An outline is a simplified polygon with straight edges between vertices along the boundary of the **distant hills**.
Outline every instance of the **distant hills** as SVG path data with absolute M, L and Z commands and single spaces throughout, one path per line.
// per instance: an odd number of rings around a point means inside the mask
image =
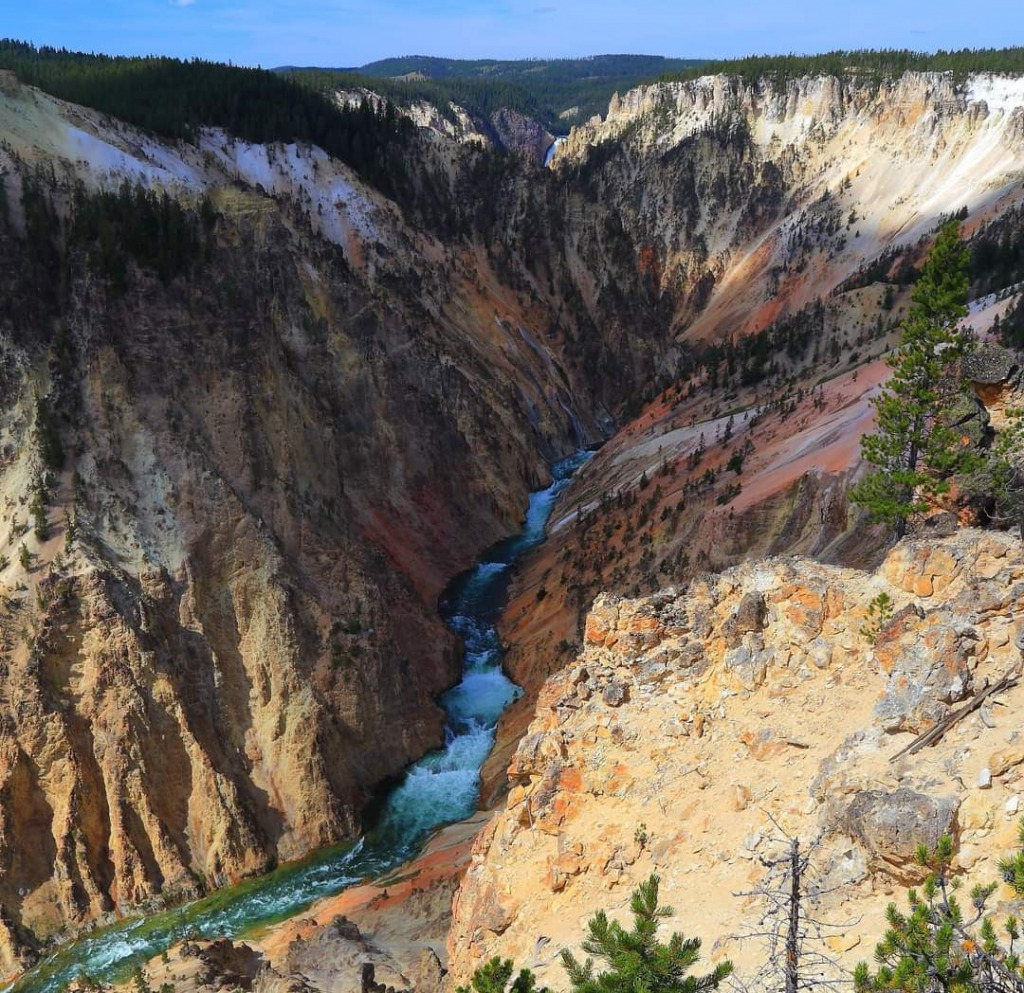
M 766 77 L 778 85 L 798 76 L 825 74 L 875 83 L 902 75 L 905 71 L 943 71 L 961 77 L 973 72 L 1024 73 L 1024 46 L 1001 49 L 966 49 L 925 53 L 902 49 L 864 50 L 840 50 L 808 55 L 753 56 L 729 60 L 677 59 L 645 55 L 602 55 L 579 59 L 529 60 L 461 60 L 422 56 L 391 58 L 349 68 L 283 67 L 277 71 L 290 74 L 326 92 L 345 87 L 369 86 L 400 104 L 422 99 L 443 109 L 452 102 L 487 115 L 504 106 L 533 118 L 554 134 L 565 133 L 573 125 L 605 112 L 612 95 L 655 80 L 687 80 L 705 73 L 726 73 L 752 81 Z
M 397 101 L 422 99 L 441 105 L 451 101 L 486 114 L 505 106 L 533 117 L 554 133 L 565 133 L 572 125 L 606 111 L 612 95 L 661 76 L 698 70 L 704 59 L 677 59 L 645 55 L 601 55 L 586 58 L 542 60 L 460 60 L 421 56 L 391 58 L 349 68 L 281 67 L 278 71 L 298 76 L 322 88 L 331 89 L 373 80 L 371 85 Z

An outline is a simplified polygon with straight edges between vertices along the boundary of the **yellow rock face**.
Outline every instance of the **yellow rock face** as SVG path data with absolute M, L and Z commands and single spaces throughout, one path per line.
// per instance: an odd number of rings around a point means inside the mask
M 587 642 L 573 665 L 548 679 L 540 694 L 537 713 L 511 764 L 514 789 L 482 835 L 457 899 L 448 947 L 454 981 L 463 982 L 479 963 L 494 955 L 511 956 L 554 988 L 565 984 L 557 953 L 565 946 L 577 953 L 587 920 L 599 907 L 626 921 L 631 889 L 652 872 L 660 873 L 664 900 L 675 909 L 665 927 L 705 938 L 706 958 L 731 957 L 741 972 L 757 969 L 763 949 L 738 937 L 755 926 L 764 908 L 747 894 L 786 848 L 776 825 L 805 840 L 820 839 L 814 864 L 830 890 L 815 911 L 828 920 L 861 920 L 855 929 L 830 934 L 826 950 L 848 964 L 869 956 L 885 928 L 884 907 L 912 875 L 913 847 L 934 826 L 914 818 L 948 812 L 973 883 L 995 878 L 995 862 L 1013 843 L 1014 818 L 1006 814 L 1021 753 L 1015 744 L 1022 687 L 1007 692 L 985 715 L 972 714 L 931 748 L 891 763 L 890 758 L 914 739 L 908 732 L 884 733 L 881 703 L 951 710 L 956 703 L 902 695 L 907 652 L 920 651 L 926 687 L 948 694 L 951 657 L 976 688 L 1020 663 L 1020 653 L 1001 628 L 1024 570 L 1022 547 L 1011 537 L 966 530 L 941 541 L 905 541 L 893 550 L 876 574 L 828 567 L 805 559 L 765 560 L 644 599 L 598 598 L 587 621 Z M 895 601 L 895 617 L 874 648 L 859 631 L 869 602 L 883 591 Z M 865 811 L 879 830 L 867 848 L 853 828 Z M 820 640 L 843 649 L 826 668 L 818 663 Z M 992 769 L 991 789 L 976 786 L 986 762 Z M 605 701 L 608 686 L 615 686 L 614 706 Z

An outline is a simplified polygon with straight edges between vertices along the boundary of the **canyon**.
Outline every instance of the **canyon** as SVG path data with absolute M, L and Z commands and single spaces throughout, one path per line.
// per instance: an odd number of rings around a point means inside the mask
M 1010 537 L 973 531 L 888 547 L 845 498 L 909 289 L 895 277 L 899 265 L 919 263 L 939 219 L 966 208 L 965 236 L 980 241 L 1014 229 L 1024 191 L 1024 81 L 1016 77 L 911 73 L 878 86 L 826 77 L 754 84 L 724 76 L 645 86 L 614 99 L 605 118 L 575 128 L 544 170 L 528 157 L 494 155 L 485 134 L 468 136 L 421 108 L 414 112 L 414 195 L 400 203 L 315 146 L 246 141 L 209 126 L 192 141 L 168 141 L 5 77 L 0 87 L 1 261 L 4 281 L 0 501 L 4 528 L 0 729 L 0 972 L 16 975 L 53 944 L 95 924 L 181 902 L 359 836 L 378 790 L 445 739 L 439 696 L 460 679 L 460 645 L 436 612 L 448 582 L 519 525 L 530 493 L 551 483 L 551 465 L 582 447 L 603 445 L 559 498 L 545 543 L 521 563 L 500 626 L 509 674 L 526 691 L 501 720 L 481 792 L 498 813 L 426 851 L 417 886 L 400 879 L 337 899 L 255 940 L 249 954 L 221 947 L 228 972 L 264 967 L 263 988 L 333 988 L 369 955 L 390 985 L 430 988 L 444 964 L 460 982 L 489 954 L 512 954 L 557 987 L 556 951 L 576 940 L 595 905 L 620 906 L 639 877 L 658 867 L 687 932 L 736 914 L 726 893 L 750 883 L 754 855 L 772 842 L 765 811 L 791 830 L 824 833 L 829 871 L 852 879 L 851 914 L 906 877 L 906 852 L 872 851 L 836 798 L 906 790 L 960 810 L 960 864 L 983 873 L 1006 846 L 1016 761 L 983 797 L 971 788 L 983 757 L 1015 746 L 1010 728 L 972 720 L 935 751 L 890 768 L 885 736 L 919 728 L 934 713 L 879 717 L 874 698 L 894 691 L 909 644 L 930 637 L 961 688 L 939 693 L 941 705 L 1014 665 L 1021 561 Z M 202 258 L 167 279 L 132 259 L 120 293 L 105 284 L 91 251 L 59 240 L 79 202 L 119 190 L 127 180 L 210 220 L 197 236 Z M 857 635 L 870 599 L 884 588 L 896 598 L 901 618 L 872 649 Z M 1005 377 L 979 391 L 977 423 L 994 421 L 1019 389 L 1019 362 L 1009 358 Z M 982 336 L 1016 299 L 980 283 L 972 320 Z M 148 968 L 203 989 L 196 945 Z M 368 952 L 375 933 L 385 945 L 397 912 L 432 922 L 390 939 L 403 954 Z M 712 912 L 682 899 L 696 871 L 722 897 Z M 738 631 L 728 618 L 755 594 L 767 606 L 754 627 Z M 838 942 L 861 957 L 882 924 L 877 917 Z M 795 714 L 819 708 L 843 717 L 789 727 Z M 725 808 L 731 833 L 707 839 Z M 456 894 L 447 949 L 438 939 Z

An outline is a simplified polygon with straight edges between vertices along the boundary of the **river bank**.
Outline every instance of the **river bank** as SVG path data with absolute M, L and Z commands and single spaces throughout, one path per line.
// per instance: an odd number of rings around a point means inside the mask
M 260 990 L 267 990 L 299 990 L 361 993 L 364 965 L 374 966 L 374 981 L 396 989 L 414 988 L 420 993 L 439 992 L 447 965 L 446 939 L 451 922 L 453 897 L 465 874 L 478 833 L 494 813 L 491 808 L 438 830 L 414 859 L 373 880 L 359 884 L 315 903 L 306 912 L 236 941 L 184 942 L 148 962 L 143 969 L 144 983 L 155 991 L 169 985 L 178 993 L 203 993 L 226 989 L 246 989 L 260 976 Z M 125 991 L 134 988 L 130 982 L 123 985 Z

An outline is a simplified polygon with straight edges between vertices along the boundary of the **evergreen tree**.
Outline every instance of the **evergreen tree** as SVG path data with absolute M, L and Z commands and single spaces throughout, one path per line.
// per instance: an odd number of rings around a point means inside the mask
M 861 438 L 862 457 L 875 469 L 851 493 L 853 501 L 867 508 L 873 521 L 891 524 L 897 537 L 904 535 L 908 517 L 927 508 L 924 498 L 946 491 L 951 473 L 969 468 L 970 454 L 965 448 L 951 416 L 957 402 L 966 396 L 966 386 L 953 375 L 956 366 L 973 344 L 968 334 L 960 328 L 960 321 L 967 313 L 968 253 L 960 238 L 958 221 L 952 220 L 943 225 L 913 291 L 909 313 L 903 323 L 901 344 L 887 361 L 894 372 L 874 402 L 877 413 L 877 432 Z
M 47 469 L 56 471 L 63 467 L 65 458 L 64 452 L 55 418 L 46 398 L 37 395 L 35 403 L 35 414 L 34 437 L 43 464 Z
M 1007 347 L 1016 348 L 1024 348 L 1024 297 L 1020 297 L 1007 311 L 998 329 L 1002 341 Z
M 475 971 L 471 981 L 471 986 L 457 986 L 456 993 L 481 993 L 504 993 L 514 972 L 514 966 L 511 959 L 503 960 L 499 957 L 494 957 Z M 529 969 L 521 969 L 512 984 L 509 993 L 551 993 L 546 987 L 537 989 L 534 974 Z
M 630 902 L 635 924 L 629 932 L 600 911 L 590 920 L 588 934 L 582 946 L 586 953 L 608 963 L 608 970 L 595 975 L 593 958 L 582 964 L 567 950 L 562 952 L 562 961 L 569 977 L 572 993 L 702 993 L 716 989 L 733 970 L 728 960 L 719 964 L 708 974 L 701 976 L 686 975 L 700 958 L 701 940 L 673 933 L 666 944 L 656 940 L 661 919 L 672 915 L 672 908 L 659 906 L 659 876 L 653 875 L 634 891 Z
M 878 970 L 873 974 L 865 962 L 858 965 L 854 975 L 855 993 L 1024 993 L 1024 981 L 1019 954 L 1020 926 L 1017 919 L 1009 916 L 1001 926 L 1006 939 L 1000 940 L 992 920 L 984 914 L 987 902 L 997 888 L 995 883 L 972 887 L 966 908 L 958 897 L 960 881 L 951 877 L 953 846 L 950 837 L 944 837 L 930 854 L 923 844 L 918 851 L 918 862 L 930 871 L 920 891 L 908 890 L 909 912 L 902 912 L 892 903 L 887 910 L 888 930 L 874 952 Z M 1024 895 L 1024 850 L 1000 862 L 1000 874 L 1019 896 Z M 1024 847 L 1024 824 L 1019 838 Z

